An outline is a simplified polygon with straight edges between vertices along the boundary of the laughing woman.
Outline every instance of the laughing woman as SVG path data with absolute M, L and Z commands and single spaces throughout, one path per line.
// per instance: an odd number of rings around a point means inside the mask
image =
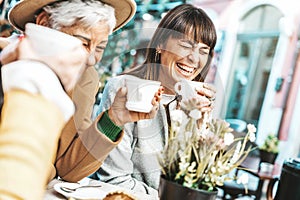
M 141 65 L 123 74 L 130 74 L 141 78 L 160 81 L 165 90 L 161 100 L 158 113 L 154 119 L 125 124 L 124 128 L 125 132 L 124 138 L 117 148 L 112 151 L 102 166 L 94 176 L 103 181 L 129 188 L 137 191 L 156 195 L 159 183 L 160 169 L 157 159 L 157 154 L 164 148 L 168 135 L 167 117 L 164 105 L 175 99 L 174 85 L 181 79 L 184 79 L 203 82 L 208 72 L 216 42 L 216 33 L 215 28 L 211 20 L 202 9 L 193 6 L 189 4 L 182 4 L 169 11 L 159 24 L 148 46 L 145 62 Z M 121 74 L 120 76 L 113 78 L 107 84 L 104 90 L 100 107 L 98 113 L 102 112 L 110 107 L 116 93 L 118 82 L 124 78 Z M 197 92 L 208 97 L 203 99 L 200 107 L 207 110 L 211 110 L 209 97 L 215 96 L 214 91 L 208 89 L 206 90 Z

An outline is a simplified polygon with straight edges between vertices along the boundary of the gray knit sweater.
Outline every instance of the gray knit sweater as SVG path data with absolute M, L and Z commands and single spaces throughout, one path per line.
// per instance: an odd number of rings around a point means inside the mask
M 134 190 L 137 192 L 141 192 L 157 196 L 157 190 L 159 185 L 160 167 L 157 158 L 164 146 L 168 136 L 166 115 L 164 106 L 161 104 L 158 112 L 155 118 L 150 120 L 141 120 L 135 123 L 131 123 L 125 124 L 124 129 L 125 133 L 123 139 L 119 144 L 109 155 L 104 162 L 99 170 L 97 171 L 96 176 L 102 181 L 117 185 Z M 99 108 L 97 112 L 98 114 L 110 107 L 116 94 L 116 93 L 124 80 L 124 76 L 116 76 L 118 77 L 111 78 L 106 85 L 104 90 Z

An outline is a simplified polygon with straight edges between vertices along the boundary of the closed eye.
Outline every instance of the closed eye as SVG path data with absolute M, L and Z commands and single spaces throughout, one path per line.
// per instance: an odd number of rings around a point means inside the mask
M 186 40 L 179 40 L 178 42 L 179 46 L 183 47 L 184 48 L 193 48 L 193 45 L 190 41 Z
M 86 48 L 88 48 L 90 44 L 90 42 L 91 40 L 87 38 L 80 35 L 72 35 L 82 41 L 82 45 Z
M 199 52 L 201 55 L 208 55 L 209 53 L 209 49 L 200 49 Z
M 96 52 L 103 52 L 105 50 L 106 46 L 97 46 L 96 48 Z
M 82 45 L 86 48 L 90 47 L 89 46 L 89 44 L 85 42 L 82 42 Z

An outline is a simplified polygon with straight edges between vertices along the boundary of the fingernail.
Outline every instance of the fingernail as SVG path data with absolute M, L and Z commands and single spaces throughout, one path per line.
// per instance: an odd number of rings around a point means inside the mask
M 18 36 L 18 40 L 21 41 L 23 40 L 25 36 L 22 34 Z
M 155 96 L 155 101 L 158 102 L 158 97 Z

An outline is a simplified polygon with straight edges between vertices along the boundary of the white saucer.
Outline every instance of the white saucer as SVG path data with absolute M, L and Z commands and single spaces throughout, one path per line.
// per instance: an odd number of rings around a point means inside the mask
M 152 104 L 147 105 L 143 102 L 138 103 L 136 102 L 128 102 L 127 100 L 126 104 L 126 108 L 131 111 L 141 112 L 145 113 L 149 113 L 151 110 L 153 106 Z
M 76 183 L 58 183 L 54 185 L 54 190 L 66 197 L 68 198 L 71 197 L 76 199 L 85 200 L 89 199 L 90 200 L 94 199 L 95 200 L 100 200 L 104 198 L 107 194 L 107 192 L 105 192 L 100 189 L 102 187 L 90 187 L 80 188 L 78 189 L 74 192 L 69 193 L 62 190 L 61 187 L 76 188 L 80 184 Z

